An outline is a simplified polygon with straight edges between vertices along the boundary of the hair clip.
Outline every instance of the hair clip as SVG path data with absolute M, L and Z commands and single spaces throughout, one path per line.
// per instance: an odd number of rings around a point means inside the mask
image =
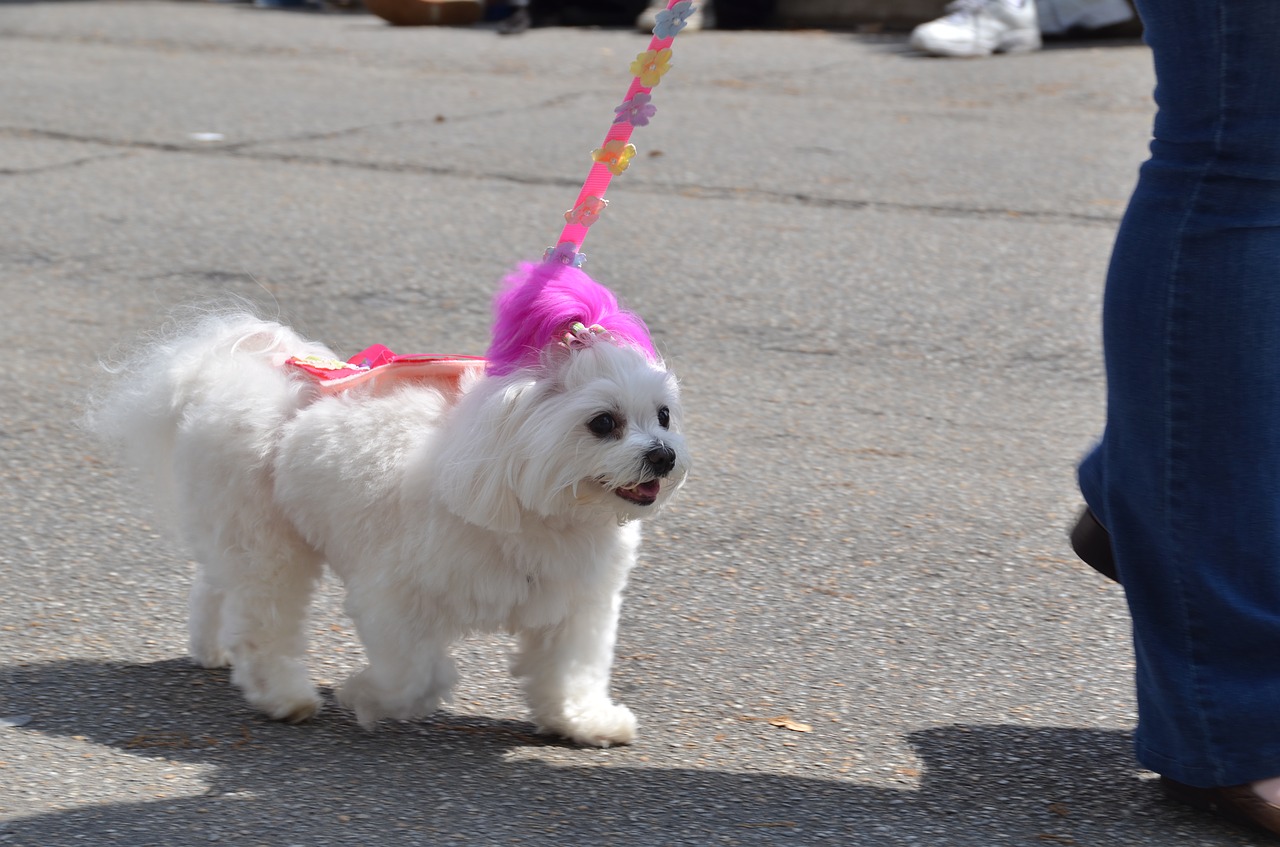
M 580 322 L 574 322 L 570 327 L 570 331 L 563 335 L 559 345 L 571 350 L 582 349 L 589 346 L 598 340 L 613 340 L 610 332 L 598 324 L 594 324 L 589 327 Z

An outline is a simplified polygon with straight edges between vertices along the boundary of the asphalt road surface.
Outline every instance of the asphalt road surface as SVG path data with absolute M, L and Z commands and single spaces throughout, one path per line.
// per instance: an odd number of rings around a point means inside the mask
M 682 36 L 631 168 L 613 184 L 610 209 L 588 238 L 589 270 L 644 316 L 683 381 L 695 470 L 681 497 L 651 528 L 625 604 L 613 689 L 641 719 L 641 737 L 630 747 L 591 751 L 537 737 L 506 669 L 506 638 L 466 642 L 456 700 L 433 718 L 363 730 L 332 699 L 332 686 L 360 663 L 360 648 L 331 582 L 314 610 L 311 664 L 328 702 L 314 722 L 288 727 L 256 716 L 219 671 L 195 669 L 186 658 L 187 553 L 165 535 L 126 474 L 76 426 L 101 359 L 160 323 L 172 307 L 231 293 L 350 354 L 376 341 L 401 352 L 482 353 L 491 295 L 505 269 L 551 244 L 628 81 L 626 66 L 647 40 L 626 30 L 544 29 L 505 39 L 490 29 L 396 29 L 362 13 L 293 13 L 196 2 L 0 3 L 0 295 L 0 845 L 69 845 L 723 845 L 1236 845 L 1253 836 L 1170 804 L 1131 758 L 1132 659 L 1122 593 L 1073 559 L 1064 536 L 1078 506 L 1073 464 L 1099 432 L 1104 407 L 1097 312 L 1109 246 L 1144 152 L 1152 115 L 1150 53 L 1133 42 L 1057 44 L 1032 55 L 977 61 L 930 60 L 909 53 L 902 37 L 813 32 L 707 32 Z

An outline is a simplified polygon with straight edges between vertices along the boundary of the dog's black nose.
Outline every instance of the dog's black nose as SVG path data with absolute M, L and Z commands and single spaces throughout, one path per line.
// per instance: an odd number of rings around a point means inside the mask
M 665 444 L 658 442 L 645 456 L 645 462 L 658 477 L 664 477 L 669 474 L 675 465 L 676 455 L 675 451 Z

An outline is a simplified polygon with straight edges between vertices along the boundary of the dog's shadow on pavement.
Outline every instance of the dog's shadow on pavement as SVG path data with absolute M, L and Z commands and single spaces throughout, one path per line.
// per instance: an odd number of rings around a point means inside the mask
M 133 755 L 195 770 L 208 791 L 197 796 L 156 796 L 150 765 L 133 803 L 84 803 L 63 811 L 23 816 L 10 788 L 4 805 L 18 814 L 0 828 L 0 845 L 180 845 L 215 842 L 252 845 L 378 844 L 391 845 L 554 843 L 561 845 L 769 844 L 942 845 L 1102 845 L 1152 843 L 1181 834 L 1185 843 L 1229 832 L 1165 803 L 1133 764 L 1127 732 L 1017 726 L 944 726 L 912 733 L 908 738 L 924 764 L 917 783 L 897 789 L 826 776 L 804 777 L 751 770 L 751 756 L 734 772 L 648 765 L 637 755 L 634 767 L 586 750 L 579 765 L 569 749 L 536 735 L 530 724 L 448 714 L 363 733 L 349 716 L 331 713 L 304 726 L 286 726 L 257 717 L 220 672 L 200 670 L 179 659 L 146 665 L 70 661 L 0 669 L 0 717 L 26 712 L 33 717 L 25 726 L 0 728 L 0 750 L 39 747 L 9 733 L 39 734 L 33 741 L 92 745 L 93 754 L 119 757 L 103 778 L 118 779 Z

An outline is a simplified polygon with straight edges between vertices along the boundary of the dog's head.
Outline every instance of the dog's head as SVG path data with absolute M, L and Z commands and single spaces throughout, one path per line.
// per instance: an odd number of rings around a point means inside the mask
M 658 356 L 642 320 L 619 308 L 613 295 L 578 269 L 551 262 L 520 267 L 497 298 L 494 338 L 487 355 L 488 375 L 459 408 L 460 439 L 442 459 L 450 470 L 440 488 L 451 510 L 473 523 L 502 532 L 519 532 L 525 512 L 548 518 L 602 513 L 621 520 L 644 519 L 658 511 L 684 482 L 691 463 L 681 430 L 682 416 L 677 382 Z

